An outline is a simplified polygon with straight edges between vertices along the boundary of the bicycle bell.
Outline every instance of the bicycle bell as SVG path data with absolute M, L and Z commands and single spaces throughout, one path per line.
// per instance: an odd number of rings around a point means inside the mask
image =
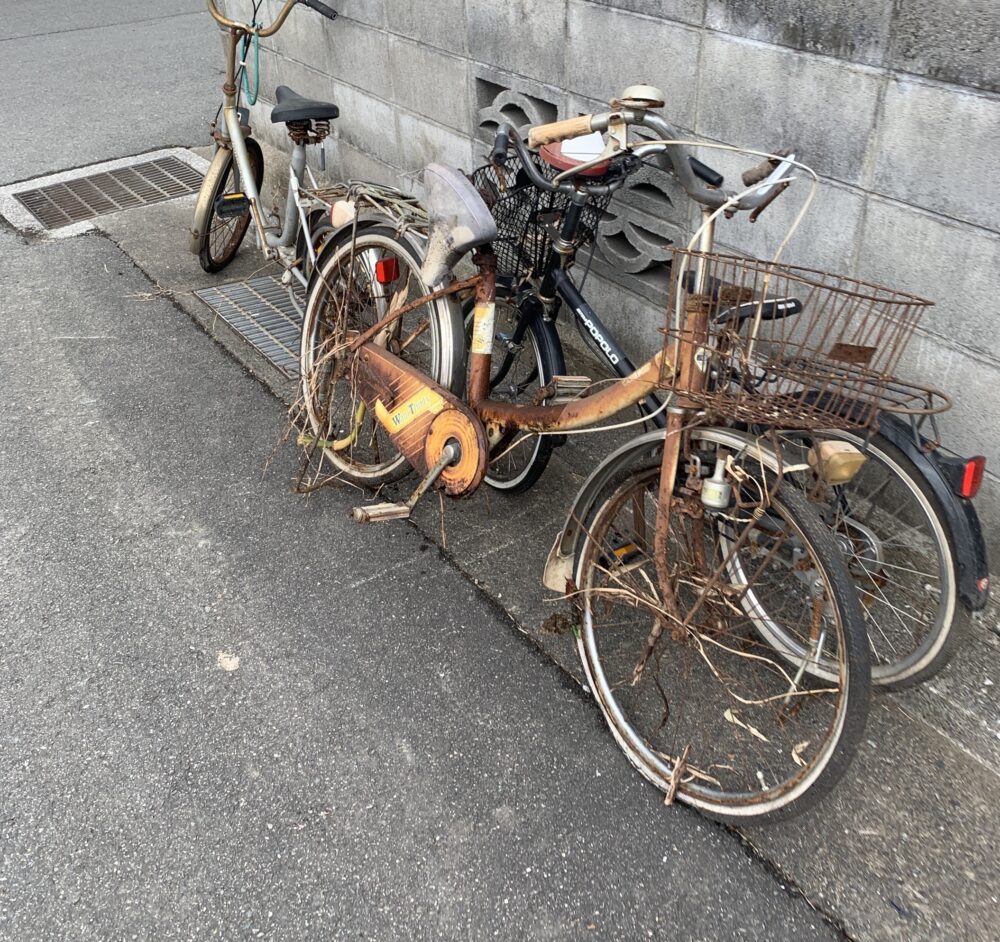
M 641 111 L 649 109 L 662 108 L 665 102 L 663 92 L 659 89 L 650 85 L 638 84 L 626 88 L 620 98 L 611 101 L 612 108 L 623 108 Z

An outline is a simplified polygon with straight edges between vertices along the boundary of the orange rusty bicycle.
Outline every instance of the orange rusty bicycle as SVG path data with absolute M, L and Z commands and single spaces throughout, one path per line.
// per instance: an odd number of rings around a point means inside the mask
M 431 164 L 424 176 L 431 232 L 422 261 L 398 249 L 391 228 L 360 230 L 324 258 L 307 306 L 302 349 L 304 441 L 327 459 L 339 475 L 358 484 L 379 485 L 416 469 L 423 478 L 409 500 L 358 507 L 354 517 L 364 522 L 404 517 L 432 484 L 454 497 L 467 496 L 481 484 L 490 458 L 526 434 L 565 434 L 596 425 L 666 390 L 667 435 L 593 501 L 572 565 L 547 574 L 578 604 L 578 644 L 588 680 L 615 738 L 638 770 L 667 794 L 723 819 L 744 822 L 774 820 L 801 811 L 833 786 L 850 761 L 867 719 L 870 667 L 865 623 L 843 556 L 801 490 L 783 483 L 786 465 L 777 446 L 732 424 L 781 428 L 866 428 L 874 421 L 909 333 L 926 301 L 805 269 L 716 255 L 711 249 L 718 216 L 760 211 L 789 184 L 795 159 L 774 154 L 747 174 L 740 194 L 717 187 L 713 170 L 692 160 L 676 131 L 657 112 L 662 95 L 639 85 L 612 102 L 611 111 L 532 129 L 528 147 L 501 128 L 494 151 L 493 191 L 475 187 L 459 172 Z M 488 204 L 519 190 L 546 195 L 511 207 L 524 215 L 524 235 L 515 250 L 544 253 L 544 264 L 518 290 L 543 308 L 558 296 L 572 303 L 574 289 L 568 275 L 588 201 L 612 192 L 648 158 L 666 159 L 687 192 L 705 208 L 696 245 L 677 253 L 663 349 L 628 377 L 601 388 L 579 388 L 572 377 L 553 377 L 532 404 L 492 397 L 496 251 L 507 251 Z M 434 382 L 432 369 L 449 344 L 460 345 L 445 313 L 458 294 L 473 289 L 476 297 L 467 386 Z M 816 447 L 810 457 L 821 479 L 846 479 L 858 465 L 857 451 Z M 595 131 L 607 135 L 592 160 L 565 160 L 559 143 Z M 456 282 L 451 270 L 472 250 L 477 275 Z M 629 140 L 632 126 L 644 127 L 659 137 Z

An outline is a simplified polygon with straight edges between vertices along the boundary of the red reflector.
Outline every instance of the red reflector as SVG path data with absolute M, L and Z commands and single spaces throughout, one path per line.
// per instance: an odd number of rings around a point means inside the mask
M 986 460 L 984 456 L 977 456 L 967 460 L 965 464 L 960 491 L 962 497 L 971 499 L 976 496 L 981 486 Z
M 399 278 L 399 263 L 397 258 L 386 258 L 376 262 L 376 275 L 377 279 L 380 284 L 390 284 Z
M 984 592 L 988 589 L 989 585 L 989 577 L 984 577 L 977 580 L 976 584 L 977 588 L 980 592 Z

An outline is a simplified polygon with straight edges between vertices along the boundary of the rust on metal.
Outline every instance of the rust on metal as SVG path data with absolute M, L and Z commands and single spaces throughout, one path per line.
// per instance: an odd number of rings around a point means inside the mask
M 358 393 L 389 435 L 394 445 L 422 476 L 436 463 L 445 445 L 452 441 L 458 442 L 461 452 L 459 458 L 441 473 L 438 483 L 449 496 L 461 496 L 473 492 L 485 476 L 488 455 L 485 432 L 479 420 L 462 401 L 412 366 L 385 349 L 368 342 L 354 360 Z
M 675 619 L 675 624 L 681 623 L 670 571 L 668 548 L 677 469 L 679 465 L 685 413 L 678 409 L 673 409 L 668 413 L 666 435 L 662 454 L 654 541 L 654 562 L 664 609 Z M 650 632 L 641 660 L 635 670 L 640 671 L 651 654 L 658 638 L 666 625 L 661 617 Z
M 687 299 L 685 309 L 685 326 L 678 339 L 677 360 L 679 367 L 679 373 L 676 384 L 679 390 L 678 403 L 682 408 L 697 408 L 697 402 L 687 394 L 697 395 L 705 389 L 707 377 L 707 362 L 699 362 L 699 354 L 708 340 L 708 319 L 712 304 L 711 295 L 690 295 Z
M 476 404 L 475 411 L 486 424 L 502 429 L 517 428 L 525 431 L 548 432 L 568 431 L 593 425 L 640 401 L 659 386 L 663 353 L 659 352 L 631 375 L 589 396 L 561 404 L 534 406 L 489 400 L 484 400 Z
M 756 222 L 759 217 L 771 204 L 792 182 L 786 179 L 773 186 L 772 190 L 761 204 L 751 211 L 748 222 L 752 223 Z
M 424 447 L 425 461 L 431 467 L 448 443 L 457 443 L 459 447 L 459 457 L 444 468 L 439 478 L 443 490 L 451 496 L 469 496 L 483 481 L 488 465 L 486 436 L 482 424 L 466 411 L 447 407 L 432 420 Z
M 832 345 L 827 354 L 831 359 L 856 365 L 867 366 L 878 351 L 877 347 L 837 342 Z
M 488 341 L 491 347 L 486 351 L 477 350 L 477 324 L 473 328 L 473 348 L 469 354 L 468 400 L 473 407 L 480 401 L 488 397 L 490 389 L 490 374 L 492 359 L 492 339 L 493 327 L 491 321 Z M 481 277 L 476 287 L 475 301 L 477 316 L 482 306 L 489 306 L 490 317 L 494 316 L 497 264 L 496 256 L 490 248 L 477 250 L 473 257 L 473 261 L 476 265 Z
M 347 349 L 351 352 L 355 352 L 379 333 L 387 326 L 406 314 L 432 301 L 451 294 L 457 293 L 478 284 L 480 276 L 477 275 L 455 283 L 422 296 L 407 304 L 392 310 L 383 318 L 353 339 Z
M 674 249 L 673 270 L 697 271 L 701 284 L 717 286 L 710 294 L 696 295 L 686 277 L 672 280 L 664 349 L 694 348 L 702 368 L 679 377 L 665 374 L 662 385 L 674 391 L 685 405 L 742 423 L 787 429 L 849 428 L 862 430 L 876 426 L 880 409 L 916 414 L 937 412 L 947 403 L 926 389 L 898 379 L 895 374 L 918 321 L 931 303 L 914 295 L 818 270 L 715 253 Z M 703 343 L 690 334 L 691 324 L 681 323 L 676 312 L 686 312 L 691 304 L 707 307 L 707 332 Z M 796 301 L 796 312 L 782 312 L 780 301 Z M 698 377 L 712 376 L 708 387 Z
M 330 134 L 330 120 L 314 119 L 305 120 L 285 122 L 289 136 L 294 144 L 311 145 L 320 143 Z

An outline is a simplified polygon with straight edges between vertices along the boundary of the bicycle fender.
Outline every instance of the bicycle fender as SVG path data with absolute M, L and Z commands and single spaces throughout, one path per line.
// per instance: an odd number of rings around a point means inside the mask
M 207 225 L 212 208 L 211 196 L 214 191 L 217 179 L 224 172 L 227 165 L 232 159 L 232 151 L 227 147 L 218 146 L 216 150 L 208 170 L 205 174 L 198 196 L 194 212 L 190 234 L 189 249 L 196 257 L 199 253 L 201 234 Z
M 666 430 L 656 429 L 638 436 L 611 453 L 589 476 L 576 495 L 563 526 L 557 535 L 546 560 L 543 575 L 543 584 L 553 591 L 564 593 L 575 572 L 577 558 L 585 535 L 584 524 L 597 497 L 612 478 L 624 469 L 643 457 L 657 458 L 666 434 Z M 727 428 L 713 428 L 712 431 L 726 447 L 745 451 L 758 458 L 766 466 L 777 471 L 779 462 L 773 450 L 749 433 Z
M 989 574 L 988 555 L 980 521 L 972 501 L 957 496 L 938 467 L 934 454 L 921 449 L 908 422 L 890 413 L 881 413 L 879 420 L 879 431 L 914 463 L 938 500 L 944 514 L 944 520 L 955 556 L 958 572 L 958 588 L 960 601 L 970 611 L 979 611 L 985 607 L 989 596 Z
M 321 267 L 327 253 L 334 250 L 353 237 L 356 222 L 352 220 L 333 230 L 331 234 L 324 242 L 317 255 L 316 262 L 311 273 L 307 290 L 307 296 L 312 290 L 317 274 Z M 359 213 L 357 217 L 357 231 L 378 226 L 393 226 L 392 222 L 373 210 Z M 411 230 L 401 236 L 414 248 L 417 255 L 422 258 L 424 241 L 416 236 Z

